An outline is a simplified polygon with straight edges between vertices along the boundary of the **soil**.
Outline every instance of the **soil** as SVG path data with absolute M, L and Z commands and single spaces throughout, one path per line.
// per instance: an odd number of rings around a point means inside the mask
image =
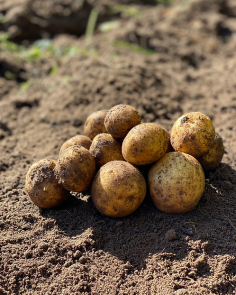
M 120 27 L 107 33 L 96 33 L 89 47 L 97 49 L 98 55 L 88 54 L 61 60 L 59 69 L 55 75 L 48 75 L 55 60 L 48 59 L 32 64 L 14 62 L 14 57 L 0 57 L 0 72 L 9 67 L 19 75 L 15 80 L 8 81 L 1 74 L 0 83 L 0 284 L 0 294 L 155 294 L 185 295 L 190 294 L 236 294 L 236 167 L 235 163 L 236 155 L 236 61 L 235 57 L 236 41 L 236 13 L 234 1 L 197 0 L 170 7 L 156 7 L 142 6 L 141 16 L 132 18 L 120 18 Z M 94 208 L 89 190 L 83 193 L 72 193 L 69 199 L 57 208 L 46 210 L 39 209 L 30 200 L 24 189 L 26 173 L 31 165 L 37 161 L 45 158 L 57 160 L 60 148 L 64 141 L 77 134 L 84 134 L 84 123 L 89 114 L 98 110 L 108 109 L 120 103 L 132 105 L 140 112 L 143 122 L 155 122 L 170 130 L 176 119 L 186 112 L 199 111 L 209 116 L 224 142 L 225 152 L 222 162 L 218 168 L 206 174 L 206 185 L 205 192 L 196 208 L 187 214 L 165 214 L 155 208 L 148 193 L 142 205 L 130 216 L 114 219 L 102 215 Z M 79 38 L 60 34 L 53 41 L 56 46 L 60 44 L 82 46 L 85 41 L 83 36 Z M 154 50 L 154 54 L 145 54 L 114 45 L 111 40 L 130 43 Z M 25 89 L 21 87 L 21 81 L 28 81 L 29 87 Z M 40 73 L 30 80 L 36 69 Z

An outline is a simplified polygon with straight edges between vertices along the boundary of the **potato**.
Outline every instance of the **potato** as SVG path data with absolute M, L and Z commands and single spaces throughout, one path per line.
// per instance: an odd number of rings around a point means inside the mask
M 119 141 L 111 136 L 112 135 L 105 133 L 101 133 L 103 134 L 98 134 L 93 140 L 92 144 L 90 148 L 90 152 L 94 158 L 96 163 L 98 166 L 102 166 L 108 162 L 116 160 L 124 160 L 121 150 L 121 145 Z
M 219 166 L 221 160 L 225 151 L 224 150 L 223 141 L 219 134 L 217 132 L 215 138 L 210 147 L 208 151 L 202 156 L 198 158 L 197 159 L 203 167 L 204 171 L 208 171 L 213 169 Z
M 197 158 L 203 155 L 209 150 L 210 146 L 213 141 L 215 137 L 215 130 L 211 121 L 207 116 L 199 112 L 192 112 L 184 115 L 179 118 L 174 124 L 171 133 L 171 144 L 175 151 L 179 151 L 187 153 Z
M 146 190 L 146 183 L 144 178 L 140 171 L 132 165 L 124 161 L 111 161 L 101 167 L 96 176 L 93 182 L 91 192 L 92 199 L 95 206 L 99 212 L 105 215 L 112 217 L 121 217 L 126 216 L 130 214 L 136 210 L 141 204 L 145 198 Z
M 88 137 L 84 135 L 77 135 L 67 140 L 61 147 L 59 154 L 60 154 L 66 149 L 71 146 L 75 145 L 80 146 L 82 146 L 88 150 L 89 150 L 90 147 L 92 143 L 92 140 Z
M 93 138 L 97 135 L 101 133 L 107 133 L 107 131 L 104 125 L 105 115 L 106 117 L 107 111 L 105 110 L 100 110 L 102 111 L 97 111 L 88 116 L 87 121 L 86 119 L 84 130 L 86 134 L 89 138 L 93 140 Z
M 144 123 L 138 125 L 131 129 L 125 138 L 122 145 L 122 153 L 125 160 L 135 165 L 146 165 L 154 162 L 162 157 L 165 153 L 167 149 L 168 145 L 168 140 L 166 130 L 160 126 L 154 123 Z
M 64 189 L 58 182 L 56 178 L 54 173 L 54 169 L 56 165 L 56 161 L 47 159 L 43 159 L 36 163 L 31 166 L 27 173 L 26 177 L 26 181 L 25 188 L 29 196 L 34 204 L 41 208 L 51 208 L 56 206 L 60 204 L 64 201 L 69 197 L 69 192 Z
M 202 168 L 199 162 L 195 158 L 188 154 L 180 152 L 171 152 L 166 154 L 158 161 L 154 163 L 149 172 L 148 177 L 148 184 L 151 197 L 156 207 L 160 210 L 166 213 L 185 213 L 195 208 L 204 192 L 205 186 L 205 176 Z
M 59 183 L 63 185 L 63 187 L 70 191 L 77 192 L 82 192 L 89 188 L 94 176 L 96 167 L 95 161 L 93 157 L 88 150 L 81 146 L 71 146 L 65 150 L 60 155 L 55 168 L 55 173 Z
M 136 109 L 128 105 L 122 105 L 122 104 L 114 107 L 108 111 L 104 122 L 106 130 L 114 137 L 117 138 L 124 138 L 131 129 L 135 126 L 141 123 L 141 117 Z

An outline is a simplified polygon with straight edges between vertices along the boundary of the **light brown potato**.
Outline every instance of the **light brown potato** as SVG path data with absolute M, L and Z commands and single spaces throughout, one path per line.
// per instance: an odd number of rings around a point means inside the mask
M 215 137 L 215 130 L 213 125 L 210 119 L 205 115 L 199 112 L 192 112 L 184 115 L 179 118 L 174 124 L 171 133 L 171 144 L 175 151 L 179 151 L 187 153 L 195 157 L 199 157 L 208 151 L 209 148 Z
M 97 165 L 101 167 L 102 166 L 107 163 L 111 161 L 120 160 L 124 160 L 121 150 L 121 145 L 119 141 L 111 136 L 112 135 L 105 133 L 101 133 L 103 134 L 98 134 L 93 140 L 92 144 L 90 148 L 90 152 L 94 158 Z
M 217 132 L 215 138 L 206 154 L 198 158 L 197 159 L 203 167 L 204 171 L 208 171 L 218 167 L 221 161 L 225 151 L 224 150 L 223 140 L 222 139 L 218 133 Z
M 93 157 L 88 150 L 81 146 L 72 146 L 68 148 L 60 155 L 55 168 L 55 173 L 59 183 L 63 185 L 63 187 L 70 191 L 77 192 L 82 192 L 89 188 L 94 176 L 96 167 L 95 161 Z
M 84 135 L 77 135 L 69 139 L 62 145 L 60 150 L 59 155 L 66 149 L 71 146 L 75 145 L 80 146 L 82 146 L 88 150 L 89 150 L 90 147 L 92 143 L 92 140 L 88 137 Z
M 141 123 L 141 117 L 136 109 L 128 105 L 122 105 L 122 104 L 114 107 L 108 111 L 104 122 L 106 130 L 114 137 L 117 138 L 124 138 L 131 129 L 135 126 Z
M 45 208 L 45 209 L 54 207 L 60 204 L 64 201 L 69 197 L 69 192 L 64 189 L 58 182 L 56 178 L 54 173 L 54 169 L 56 165 L 56 161 L 47 159 L 43 159 L 36 163 L 31 166 L 27 173 L 26 177 L 26 181 L 25 188 L 30 198 L 34 204 L 41 208 Z
M 158 161 L 154 163 L 149 172 L 148 177 L 148 184 L 151 197 L 156 207 L 161 211 L 168 213 L 185 213 L 195 208 L 204 192 L 205 186 L 205 176 L 202 168 L 199 162 L 195 158 L 188 154 L 180 152 L 171 152 L 166 154 Z
M 122 152 L 124 159 L 132 164 L 137 165 L 146 165 L 154 162 L 161 158 L 166 152 L 168 145 L 168 140 L 166 130 L 160 126 L 154 123 L 144 123 L 136 126 L 132 129 L 130 131 L 125 138 L 122 145 Z
M 107 111 L 108 110 L 100 110 L 102 111 L 97 111 L 88 116 L 87 121 L 86 119 L 84 130 L 88 137 L 93 140 L 93 138 L 97 135 L 101 133 L 107 133 L 107 131 L 104 125 L 105 115 L 106 117 Z
M 100 168 L 93 182 L 91 192 L 92 199 L 95 206 L 99 212 L 105 215 L 112 217 L 121 217 L 126 216 L 132 213 L 140 206 L 144 199 L 146 194 L 146 183 L 144 178 L 140 171 L 132 165 L 124 161 L 113 161 L 109 162 Z

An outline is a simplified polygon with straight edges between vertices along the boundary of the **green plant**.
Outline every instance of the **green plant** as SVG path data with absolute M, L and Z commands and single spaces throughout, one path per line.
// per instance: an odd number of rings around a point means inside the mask
M 146 49 L 137 45 L 121 41 L 115 40 L 114 42 L 113 40 L 113 45 L 119 47 L 130 50 L 136 52 L 148 55 L 152 55 L 157 53 L 156 52 L 150 49 Z

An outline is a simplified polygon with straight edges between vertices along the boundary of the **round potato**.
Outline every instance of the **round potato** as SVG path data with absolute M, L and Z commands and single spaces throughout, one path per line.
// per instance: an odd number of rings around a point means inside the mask
M 218 133 L 217 132 L 215 138 L 210 147 L 208 151 L 202 156 L 198 158 L 198 160 L 202 166 L 205 172 L 213 169 L 219 166 L 225 151 L 224 150 L 223 140 L 222 139 Z
M 171 152 L 166 154 L 158 161 L 154 163 L 149 172 L 148 177 L 148 183 L 151 197 L 156 207 L 160 210 L 166 213 L 185 213 L 195 208 L 204 192 L 205 186 L 205 176 L 202 168 L 199 162 L 195 158 L 188 154 L 180 152 Z
M 210 119 L 205 115 L 199 112 L 192 112 L 184 115 L 179 118 L 174 124 L 171 133 L 171 144 L 175 151 L 179 151 L 187 153 L 195 157 L 199 157 L 206 153 L 210 147 L 215 137 L 215 130 L 213 125 Z
M 84 130 L 88 137 L 93 140 L 93 138 L 97 135 L 101 133 L 107 133 L 107 131 L 104 125 L 105 115 L 106 117 L 107 111 L 105 110 L 99 110 L 101 111 L 97 111 L 88 116 L 87 121 L 86 119 Z
M 62 145 L 60 150 L 59 155 L 66 149 L 71 146 L 75 145 L 80 146 L 82 146 L 88 150 L 89 150 L 90 147 L 92 143 L 92 140 L 88 137 L 84 135 L 77 135 L 69 139 Z
M 146 165 L 154 162 L 161 158 L 166 152 L 168 145 L 168 138 L 165 129 L 158 125 L 154 123 L 144 123 L 136 126 L 132 129 L 130 131 L 125 138 L 122 145 L 122 152 L 124 159 L 132 164 L 137 165 Z
M 144 178 L 140 171 L 132 165 L 124 161 L 111 161 L 100 168 L 93 182 L 91 192 L 92 199 L 95 206 L 99 212 L 105 215 L 112 217 L 121 217 L 126 216 L 132 213 L 140 206 L 144 199 L 146 194 L 146 183 Z
M 141 123 L 141 117 L 136 109 L 128 105 L 121 105 L 123 104 L 115 106 L 108 111 L 104 122 L 106 130 L 114 137 L 117 138 L 124 138 L 131 129 L 135 126 Z
M 55 168 L 55 173 L 59 183 L 63 185 L 63 187 L 70 191 L 77 192 L 82 192 L 89 188 L 94 176 L 96 167 L 95 161 L 93 157 L 88 150 L 81 146 L 72 146 L 68 148 L 60 155 Z
M 124 160 L 121 150 L 121 145 L 119 141 L 111 136 L 112 135 L 105 133 L 101 133 L 103 134 L 98 134 L 93 140 L 92 144 L 90 148 L 90 152 L 94 158 L 97 165 L 101 167 L 102 166 L 108 162 L 118 160 Z
M 45 208 L 45 209 L 54 207 L 60 204 L 64 201 L 69 197 L 69 192 L 64 189 L 58 182 L 56 178 L 54 173 L 54 169 L 56 165 L 56 161 L 47 159 L 43 159 L 36 163 L 31 166 L 27 173 L 26 177 L 26 181 L 25 188 L 30 198 L 34 204 L 41 208 Z

